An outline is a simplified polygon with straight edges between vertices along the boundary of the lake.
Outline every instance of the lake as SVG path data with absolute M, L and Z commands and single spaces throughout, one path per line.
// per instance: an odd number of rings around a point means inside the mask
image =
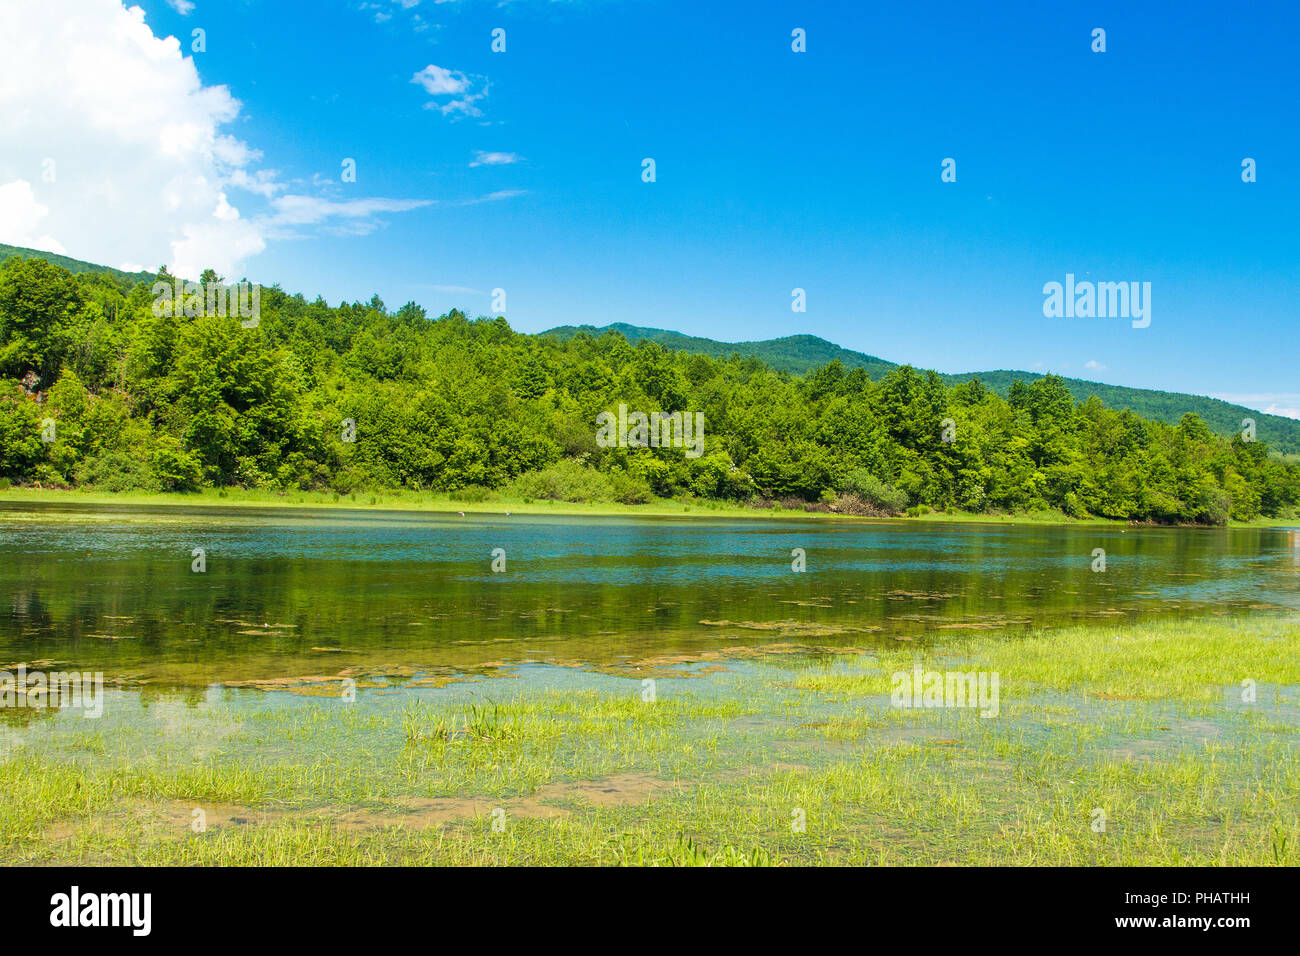
M 264 682 L 318 675 L 436 674 L 531 660 L 617 674 L 641 673 L 683 657 L 726 648 L 809 648 L 959 640 L 964 633 L 996 629 L 1012 638 L 1025 627 L 1300 608 L 1300 554 L 1287 530 L 1073 526 L 808 519 L 664 519 L 438 514 L 390 511 L 118 506 L 0 502 L 0 666 L 24 662 L 101 672 L 118 684 L 201 688 L 216 683 Z M 804 549 L 806 572 L 792 571 L 793 549 Z M 196 573 L 194 549 L 203 549 L 204 571 Z M 1105 571 L 1095 571 L 1097 548 L 1105 551 Z

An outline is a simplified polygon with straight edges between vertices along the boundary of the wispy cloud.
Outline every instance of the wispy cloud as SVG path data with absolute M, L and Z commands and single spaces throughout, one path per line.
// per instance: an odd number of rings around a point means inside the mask
M 522 157 L 512 152 L 489 152 L 477 150 L 473 161 L 469 165 L 471 167 L 515 164 L 522 161 Z
M 526 190 L 502 190 L 480 196 L 457 200 L 417 199 L 402 199 L 372 197 L 344 200 L 324 196 L 293 193 L 272 197 L 269 202 L 270 211 L 254 220 L 269 239 L 301 239 L 317 233 L 342 236 L 368 235 L 384 225 L 381 215 L 387 213 L 401 213 L 434 206 L 459 207 L 506 200 L 526 194 Z
M 400 212 L 431 205 L 435 202 L 427 199 L 404 200 L 380 198 L 368 198 L 342 201 L 303 195 L 286 195 L 271 201 L 276 212 L 275 217 L 278 221 L 294 224 L 316 223 L 332 217 L 355 218 L 369 217 L 381 212 Z
M 288 194 L 270 200 L 271 213 L 259 218 L 258 222 L 270 237 L 280 239 L 305 237 L 296 227 L 310 226 L 321 232 L 337 235 L 368 235 L 384 224 L 379 218 L 380 213 L 405 212 L 434 205 L 437 201 L 428 199 L 393 199 L 377 197 L 348 200 L 338 200 L 315 196 Z
M 483 203 L 499 201 L 514 198 L 520 196 L 527 195 L 527 190 L 515 190 L 501 190 L 492 192 L 480 197 L 457 201 L 452 205 L 463 206 L 469 206 Z
M 419 4 L 420 0 L 376 0 L 372 2 L 367 1 L 359 4 L 358 10 L 371 14 L 375 23 L 380 24 L 390 23 L 399 28 L 405 21 L 400 17 L 395 20 L 395 14 L 409 14 L 409 29 L 415 33 L 423 33 L 432 29 L 441 29 L 441 24 L 432 24 L 414 10 Z M 434 5 L 440 5 L 448 0 L 433 0 Z

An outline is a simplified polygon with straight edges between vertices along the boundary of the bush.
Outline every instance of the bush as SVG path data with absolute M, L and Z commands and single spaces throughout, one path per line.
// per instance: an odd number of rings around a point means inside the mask
M 649 484 L 645 479 L 623 472 L 615 471 L 608 476 L 614 501 L 625 504 L 642 504 L 652 502 L 655 496 Z
M 508 488 L 508 493 L 516 497 L 576 502 L 615 501 L 615 490 L 609 478 L 602 474 L 571 459 L 564 459 L 542 470 L 527 473 L 518 477 Z
M 850 473 L 842 482 L 841 489 L 844 493 L 858 497 L 880 511 L 889 514 L 900 514 L 908 505 L 907 495 L 902 491 L 884 482 L 863 468 L 859 468 Z
M 78 485 L 89 485 L 97 490 L 109 492 L 142 491 L 156 492 L 163 489 L 159 478 L 140 457 L 118 450 L 110 450 L 88 459 L 77 468 L 76 477 Z
M 365 487 L 364 475 L 354 466 L 347 465 L 340 468 L 330 479 L 328 483 L 332 490 L 341 495 L 350 494 L 355 500 L 355 490 Z

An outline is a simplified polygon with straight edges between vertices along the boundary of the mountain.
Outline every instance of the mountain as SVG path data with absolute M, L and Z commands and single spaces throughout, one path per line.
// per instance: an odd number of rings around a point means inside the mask
M 1273 415 L 1218 399 L 1188 394 L 1111 385 L 1065 377 L 1065 383 L 1076 399 L 1081 401 L 1093 394 L 1109 408 L 1129 409 L 1145 417 L 1174 424 L 1188 411 L 1198 414 L 1217 434 L 1229 437 L 1240 434 L 1244 418 L 1255 421 L 1257 437 L 1273 451 L 1288 454 L 1300 453 L 1300 421 L 1283 416 Z M 953 384 L 978 377 L 983 383 L 1004 396 L 1015 378 L 1027 382 L 1040 378 L 1042 374 L 1020 371 L 998 370 L 973 373 L 949 374 L 941 377 Z
M 632 344 L 647 339 L 672 350 L 724 357 L 734 354 L 758 358 L 776 370 L 798 376 L 838 358 L 846 368 L 862 367 L 873 380 L 877 380 L 899 364 L 840 346 L 816 336 L 804 334 L 766 340 L 730 343 L 666 330 L 616 323 L 598 328 L 590 325 L 557 327 L 539 334 L 567 339 L 581 332 L 596 336 L 612 332 L 622 334 Z M 1300 421 L 1270 414 L 1204 396 L 1104 384 L 1065 377 L 1067 387 L 1079 402 L 1095 394 L 1108 408 L 1129 409 L 1145 417 L 1174 424 L 1188 411 L 1198 414 L 1216 433 L 1229 437 L 1240 433 L 1243 419 L 1254 419 L 1258 436 L 1274 452 L 1300 455 Z M 0 263 L 12 256 L 43 258 L 74 273 L 99 272 L 132 282 L 154 279 L 154 272 L 129 272 L 39 250 L 0 244 Z M 1004 398 L 1015 379 L 1030 383 L 1044 374 L 1010 369 L 940 375 L 947 384 L 957 384 L 976 377 Z
M 688 336 L 674 331 L 639 327 L 623 323 L 616 323 L 598 328 L 589 325 L 556 327 L 540 334 L 565 340 L 583 331 L 594 336 L 612 332 L 621 334 L 634 344 L 642 340 L 648 340 L 674 350 L 724 357 L 734 354 L 757 357 L 776 370 L 798 375 L 838 358 L 846 368 L 864 367 L 873 380 L 887 374 L 896 364 L 862 353 L 846 349 L 813 335 L 797 335 L 768 340 L 733 343 L 720 342 L 712 339 Z
M 155 273 L 146 271 L 136 272 L 128 272 L 110 267 L 91 263 L 54 253 L 0 243 L 0 263 L 13 256 L 19 256 L 25 258 L 41 258 L 60 266 L 75 274 L 91 272 L 105 273 L 134 282 L 153 278 Z
M 671 349 L 723 357 L 735 354 L 757 357 L 777 370 L 799 375 L 838 358 L 846 368 L 863 367 L 874 381 L 899 364 L 878 357 L 847 349 L 813 335 L 799 335 L 767 340 L 731 343 L 680 334 L 672 331 L 616 323 L 598 328 L 589 325 L 556 327 L 540 334 L 566 339 L 582 331 L 594 336 L 618 332 L 634 344 L 645 339 Z M 1254 419 L 1258 437 L 1274 451 L 1289 454 L 1300 453 L 1300 421 L 1259 411 L 1217 399 L 1189 394 L 1112 385 L 1073 378 L 1063 379 L 1076 400 L 1083 401 L 1094 395 L 1109 408 L 1129 409 L 1145 417 L 1176 424 L 1185 412 L 1195 412 L 1216 432 L 1227 437 L 1241 433 L 1243 419 Z M 976 378 L 1005 398 L 1014 380 L 1030 383 L 1045 374 L 1018 370 L 997 370 L 940 375 L 950 385 Z

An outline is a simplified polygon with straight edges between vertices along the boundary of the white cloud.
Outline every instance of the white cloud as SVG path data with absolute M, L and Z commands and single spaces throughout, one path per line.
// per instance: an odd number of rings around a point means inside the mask
M 58 239 L 38 233 L 38 224 L 48 215 L 48 208 L 38 202 L 30 184 L 24 180 L 18 180 L 0 186 L 0 240 L 12 244 L 59 254 L 67 252 Z
M 520 162 L 522 158 L 518 154 L 510 152 L 486 152 L 478 149 L 475 153 L 475 158 L 469 165 L 473 167 L 488 165 L 507 165 Z
M 174 37 L 156 37 L 140 9 L 109 0 L 2 0 L 0 10 L 0 241 L 64 253 L 98 263 L 167 264 L 176 274 L 194 277 L 209 266 L 225 276 L 244 275 L 245 261 L 261 252 L 269 239 L 298 237 L 291 226 L 316 227 L 321 231 L 361 234 L 377 228 L 376 214 L 418 208 L 430 200 L 361 199 L 343 202 L 288 195 L 276 171 L 256 168 L 261 152 L 225 131 L 240 115 L 241 105 L 225 85 L 204 85 L 189 50 Z M 172 3 L 181 14 L 194 8 L 188 0 Z
M 251 172 L 244 169 L 235 169 L 228 178 L 228 183 L 234 187 L 269 198 L 286 188 L 282 183 L 278 182 L 276 172 L 272 170 L 259 170 Z
M 445 115 L 460 113 L 470 116 L 479 116 L 482 112 L 473 104 L 487 96 L 487 83 L 480 77 L 474 77 L 465 73 L 429 64 L 412 76 L 411 82 L 419 85 L 432 97 L 448 97 L 444 103 L 435 99 L 425 104 L 425 109 L 436 110 Z
M 413 75 L 412 82 L 421 85 L 429 95 L 456 95 L 466 90 L 469 84 L 468 76 L 458 71 L 453 71 L 431 64 Z
M 1089 360 L 1084 364 L 1084 368 L 1093 371 L 1102 371 L 1106 370 L 1107 366 L 1095 360 Z
M 167 0 L 167 4 L 178 13 L 183 16 L 188 16 L 195 8 L 195 3 L 190 0 Z
M 98 262 L 118 262 L 125 256 L 155 265 L 165 262 L 179 271 L 210 266 L 233 273 L 240 258 L 258 253 L 265 246 L 256 226 L 240 216 L 224 192 L 231 175 L 258 158 L 258 152 L 221 130 L 238 115 L 240 106 L 225 86 L 203 86 L 192 58 L 184 56 L 177 38 L 156 38 L 138 7 L 127 8 L 109 0 L 6 0 L 0 7 L 0 116 L 0 184 L 23 215 L 0 217 L 0 241 L 22 243 L 33 238 L 31 215 L 38 212 L 40 236 L 65 247 L 69 255 Z
M 261 226 L 240 219 L 237 211 L 226 205 L 227 212 L 223 215 L 221 209 L 214 210 L 213 221 L 186 224 L 182 230 L 182 237 L 171 242 L 172 258 L 171 270 L 178 276 L 198 276 L 206 268 L 214 268 L 221 275 L 230 277 L 241 271 L 240 266 L 244 260 L 263 251 L 266 243 Z

